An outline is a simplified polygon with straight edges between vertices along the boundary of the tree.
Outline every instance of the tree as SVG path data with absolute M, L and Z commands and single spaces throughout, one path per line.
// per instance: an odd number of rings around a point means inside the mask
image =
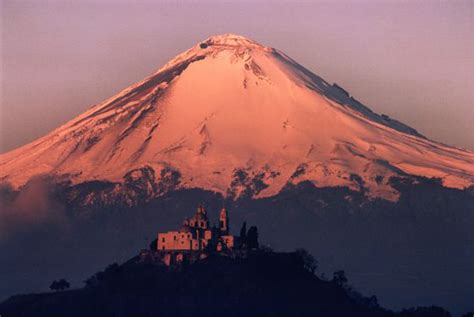
M 60 279 L 59 281 L 53 281 L 50 286 L 50 289 L 56 291 L 61 291 L 69 288 L 71 284 L 64 279 Z
M 154 239 L 150 244 L 149 246 L 150 250 L 157 250 L 157 239 Z
M 314 274 L 318 266 L 318 262 L 317 261 L 309 252 L 302 248 L 301 249 L 297 249 L 296 252 L 302 260 L 304 268 L 308 271 Z
M 367 303 L 369 307 L 379 307 L 378 298 L 374 295 L 371 296 L 367 298 Z
M 251 226 L 247 233 L 247 245 L 249 249 L 257 249 L 259 248 L 258 235 L 258 230 L 256 226 Z
M 405 309 L 404 309 L 400 312 L 400 316 L 403 317 L 451 317 L 451 314 L 443 308 L 435 306 L 431 306 L 429 307 L 416 307 Z
M 336 284 L 340 286 L 345 288 L 347 285 L 348 280 L 345 274 L 345 271 L 341 270 L 340 270 L 333 273 L 333 277 L 332 281 Z
M 247 232 L 246 226 L 246 222 L 244 221 L 240 230 L 240 237 L 241 241 L 245 242 L 244 241 L 246 240 Z
M 53 281 L 49 287 L 50 289 L 54 291 L 58 291 L 59 289 L 58 281 Z
M 60 290 L 64 290 L 70 288 L 70 283 L 64 279 L 60 279 L 62 280 L 59 280 L 59 288 Z

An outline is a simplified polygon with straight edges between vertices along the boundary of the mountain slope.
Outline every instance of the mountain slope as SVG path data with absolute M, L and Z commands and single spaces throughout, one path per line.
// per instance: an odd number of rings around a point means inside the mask
M 336 85 L 330 85 L 276 49 L 266 47 L 240 36 L 228 34 L 209 38 L 175 58 L 155 73 L 87 111 L 44 137 L 20 148 L 0 156 L 0 179 L 18 189 L 34 176 L 46 174 L 77 184 L 92 181 L 122 182 L 145 179 L 149 182 L 149 196 L 159 195 L 155 185 L 175 177 L 174 188 L 202 188 L 235 197 L 248 193 L 255 197 L 273 196 L 287 185 L 309 180 L 319 187 L 332 186 L 345 186 L 362 191 L 368 196 L 396 200 L 399 194 L 389 183 L 389 177 L 413 175 L 441 178 L 444 186 L 460 188 L 469 187 L 474 183 L 474 153 L 428 140 L 413 129 L 395 120 L 374 113 Z

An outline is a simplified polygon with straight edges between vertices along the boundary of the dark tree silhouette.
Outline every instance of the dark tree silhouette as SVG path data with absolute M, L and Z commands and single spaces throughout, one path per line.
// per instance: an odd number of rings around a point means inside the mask
M 54 291 L 58 291 L 59 289 L 58 283 L 57 281 L 53 281 L 49 287 L 50 289 Z
M 157 239 L 154 239 L 150 244 L 149 246 L 150 250 L 157 250 Z
M 64 290 L 70 288 L 70 283 L 64 279 L 61 279 L 59 282 L 59 288 L 60 290 Z
M 259 248 L 258 235 L 258 230 L 256 226 L 251 226 L 253 227 L 250 227 L 247 233 L 247 245 L 249 249 L 257 249 Z
M 429 307 L 416 307 L 414 308 L 404 309 L 400 312 L 400 316 L 403 317 L 451 317 L 451 314 L 443 308 L 435 306 L 431 306 Z
M 333 277 L 332 281 L 336 284 L 340 286 L 345 288 L 347 285 L 348 280 L 346 276 L 345 271 L 341 270 L 340 270 L 333 273 Z
M 371 295 L 373 296 L 368 297 L 367 305 L 370 307 L 379 307 L 378 299 L 375 295 Z
M 309 252 L 302 248 L 296 250 L 296 252 L 300 257 L 303 262 L 304 268 L 308 271 L 314 274 L 318 266 L 318 262 L 317 261 Z
M 240 230 L 240 235 L 241 241 L 245 242 L 244 241 L 246 240 L 247 232 L 246 226 L 246 222 L 244 221 Z
M 216 247 L 218 242 L 218 237 L 220 233 L 220 229 L 217 227 L 215 223 L 214 222 L 212 229 L 211 227 L 212 234 L 211 239 L 207 245 L 206 248 L 208 250 L 215 250 Z
M 59 281 L 53 281 L 50 286 L 50 289 L 56 291 L 61 291 L 69 288 L 71 284 L 64 279 L 60 279 Z

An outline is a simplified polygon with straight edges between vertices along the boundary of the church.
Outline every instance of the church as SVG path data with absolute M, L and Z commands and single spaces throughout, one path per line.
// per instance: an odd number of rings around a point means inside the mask
M 179 231 L 171 231 L 162 233 L 158 233 L 157 242 L 157 251 L 215 251 L 220 252 L 226 250 L 230 250 L 239 247 L 238 237 L 229 234 L 229 217 L 226 209 L 222 208 L 219 214 L 219 226 L 210 227 L 206 210 L 203 206 L 199 206 L 193 217 L 189 219 L 185 219 Z

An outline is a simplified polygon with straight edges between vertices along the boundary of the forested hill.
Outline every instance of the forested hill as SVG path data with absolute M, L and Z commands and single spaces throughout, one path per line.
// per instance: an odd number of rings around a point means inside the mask
M 142 263 L 136 257 L 121 265 L 113 264 L 88 279 L 84 288 L 57 292 L 14 296 L 0 304 L 0 313 L 1 317 L 28 316 L 68 316 L 72 317 L 97 316 L 135 316 L 293 316 L 385 316 L 390 317 L 451 316 L 446 310 L 437 307 L 415 308 L 396 313 L 380 307 L 375 296 L 364 297 L 350 287 L 344 273 L 340 271 L 335 273 L 331 279 L 321 278 L 314 274 L 316 263 L 310 255 L 303 250 L 290 253 L 277 253 L 270 251 L 254 251 L 245 258 L 234 259 L 216 254 L 194 264 L 170 268 L 156 263 Z

